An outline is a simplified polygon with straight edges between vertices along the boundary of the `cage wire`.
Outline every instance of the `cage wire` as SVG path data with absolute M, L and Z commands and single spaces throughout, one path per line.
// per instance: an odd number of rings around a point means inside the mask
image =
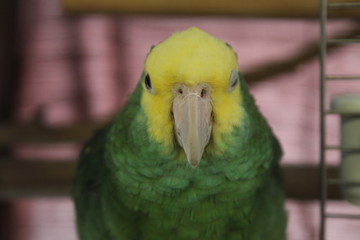
M 360 111 L 346 112 L 335 110 L 329 110 L 326 106 L 327 89 L 326 84 L 328 81 L 347 80 L 360 80 L 360 73 L 357 75 L 328 75 L 326 72 L 326 67 L 327 47 L 331 44 L 341 44 L 360 43 L 360 38 L 342 39 L 333 39 L 328 37 L 327 34 L 326 28 L 329 17 L 328 11 L 331 9 L 360 8 L 360 1 L 344 2 L 330 2 L 327 0 L 320 0 L 320 79 L 320 169 L 321 185 L 320 208 L 320 223 L 319 240 L 326 240 L 326 227 L 327 219 L 331 218 L 350 219 L 356 219 L 360 220 L 360 214 L 331 213 L 327 211 L 326 207 L 328 199 L 327 196 L 327 189 L 328 185 L 333 184 L 343 187 L 355 187 L 360 188 L 360 181 L 347 181 L 340 177 L 333 179 L 328 178 L 327 173 L 326 152 L 329 150 L 336 150 L 344 153 L 352 151 L 359 152 L 360 150 L 360 146 L 354 147 L 348 147 L 341 144 L 335 146 L 327 144 L 326 139 L 327 130 L 326 129 L 326 117 L 332 114 L 339 115 L 341 118 L 346 117 L 356 117 L 360 119 Z

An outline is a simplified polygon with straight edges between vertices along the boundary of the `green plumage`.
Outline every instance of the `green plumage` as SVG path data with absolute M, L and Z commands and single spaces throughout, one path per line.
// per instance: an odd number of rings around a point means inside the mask
M 177 146 L 171 153 L 164 154 L 160 145 L 149 138 L 147 131 L 146 117 L 140 102 L 143 89 L 141 85 L 144 80 L 143 77 L 124 108 L 110 125 L 96 134 L 86 145 L 82 151 L 73 190 L 77 216 L 78 233 L 81 240 L 193 240 L 197 239 L 240 240 L 285 240 L 286 216 L 283 204 L 284 198 L 281 187 L 278 162 L 281 156 L 281 149 L 265 120 L 259 112 L 248 90 L 244 79 L 240 77 L 241 91 L 245 116 L 241 127 L 234 129 L 229 138 L 226 149 L 219 157 L 205 151 L 200 164 L 197 168 L 192 168 L 184 156 L 177 153 L 182 150 Z

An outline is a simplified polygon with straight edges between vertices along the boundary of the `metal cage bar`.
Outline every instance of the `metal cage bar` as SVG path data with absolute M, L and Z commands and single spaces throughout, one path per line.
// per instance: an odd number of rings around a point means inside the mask
M 333 185 L 341 185 L 345 187 L 360 187 L 360 182 L 346 181 L 345 181 L 341 179 L 328 179 L 328 181 L 327 181 L 330 186 L 330 184 Z
M 328 39 L 326 29 L 328 18 L 328 9 L 333 8 L 345 8 L 360 7 L 360 2 L 338 2 L 328 3 L 328 0 L 320 0 L 320 59 L 319 57 L 320 65 L 320 164 L 320 182 L 321 186 L 320 201 L 320 223 L 319 240 L 326 240 L 326 218 L 333 218 L 360 219 L 360 215 L 336 213 L 326 213 L 327 195 L 327 189 L 328 185 L 340 185 L 346 187 L 360 187 L 360 182 L 351 182 L 340 179 L 328 179 L 326 168 L 326 151 L 331 150 L 335 150 L 344 152 L 349 151 L 359 151 L 360 148 L 354 148 L 342 146 L 331 146 L 326 144 L 326 115 L 335 114 L 343 116 L 360 116 L 360 112 L 343 112 L 327 110 L 325 105 L 326 89 L 326 82 L 336 80 L 360 80 L 360 75 L 348 76 L 336 75 L 330 76 L 326 75 L 326 68 L 327 46 L 330 44 L 349 44 L 360 43 L 360 39 Z
M 334 115 L 349 116 L 359 116 L 360 114 L 359 112 L 345 112 L 330 110 L 332 111 L 324 111 L 324 114 L 330 115 Z
M 332 2 L 334 3 L 329 3 L 328 6 L 330 8 L 345 8 L 360 7 L 360 2 Z
M 350 214 L 344 214 L 334 213 L 330 213 L 325 215 L 327 216 L 325 217 L 330 218 L 338 218 L 353 219 L 360 219 L 360 215 Z
M 344 76 L 338 75 L 336 76 L 325 76 L 325 79 L 328 80 L 360 80 L 360 76 Z
M 360 147 L 353 147 L 341 146 L 325 145 L 324 149 L 329 150 L 340 150 L 344 152 L 353 151 L 360 151 Z
M 321 186 L 320 201 L 320 223 L 319 240 L 325 240 L 326 222 L 326 211 L 327 183 L 326 178 L 327 178 L 325 158 L 325 116 L 324 112 L 325 106 L 325 83 L 326 77 L 325 73 L 326 55 L 326 51 L 327 39 L 326 35 L 327 15 L 327 0 L 320 0 L 320 172 L 320 182 Z
M 349 43 L 354 44 L 358 44 L 360 43 L 360 39 L 356 38 L 350 38 L 348 39 L 329 39 L 326 41 L 330 44 L 351 44 Z

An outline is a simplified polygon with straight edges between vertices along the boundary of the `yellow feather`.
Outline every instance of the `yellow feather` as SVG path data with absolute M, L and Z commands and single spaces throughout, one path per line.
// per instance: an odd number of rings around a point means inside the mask
M 143 91 L 142 102 L 145 112 L 148 118 L 148 133 L 154 140 L 162 144 L 167 149 L 171 149 L 174 143 L 173 124 L 171 113 L 173 95 L 172 88 L 176 83 L 183 83 L 189 86 L 193 86 L 203 82 L 208 83 L 212 86 L 212 92 L 211 96 L 213 104 L 214 121 L 213 126 L 211 150 L 217 152 L 221 151 L 225 142 L 230 140 L 225 138 L 232 130 L 234 126 L 240 126 L 243 115 L 243 111 L 241 105 L 242 100 L 239 89 L 236 89 L 230 93 L 227 92 L 230 82 L 230 74 L 233 69 L 238 69 L 237 58 L 236 53 L 222 41 L 213 37 L 200 29 L 193 27 L 183 31 L 174 33 L 171 37 L 166 40 L 155 47 L 148 56 L 145 63 L 145 70 L 149 75 L 151 79 L 155 94 L 152 94 L 145 90 Z

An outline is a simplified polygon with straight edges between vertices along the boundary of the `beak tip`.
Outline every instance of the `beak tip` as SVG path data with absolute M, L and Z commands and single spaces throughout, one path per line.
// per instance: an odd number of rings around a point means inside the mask
M 195 168 L 199 165 L 200 161 L 198 160 L 190 160 L 189 162 L 191 167 L 194 168 Z

